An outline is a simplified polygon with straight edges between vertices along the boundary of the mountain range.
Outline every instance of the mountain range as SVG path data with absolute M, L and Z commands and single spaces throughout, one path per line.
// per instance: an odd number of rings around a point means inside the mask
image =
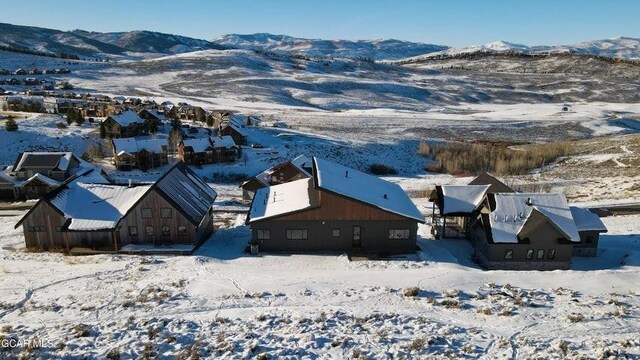
M 276 35 L 264 33 L 252 34 L 234 34 L 224 35 L 210 41 L 183 36 L 149 31 L 109 32 L 105 33 L 81 30 L 65 31 L 29 26 L 25 26 L 0 23 L 0 47 L 19 49 L 55 54 L 70 54 L 85 58 L 100 58 L 123 59 L 150 58 L 202 50 L 214 50 L 235 49 L 256 50 L 287 55 L 295 54 L 313 57 L 356 58 L 363 58 L 375 60 L 398 60 L 410 58 L 433 57 L 476 52 L 564 53 L 586 54 L 631 59 L 640 59 L 640 39 L 624 37 L 584 42 L 572 45 L 546 46 L 530 46 L 502 41 L 487 44 L 461 48 L 450 48 L 446 46 L 389 39 L 385 40 L 329 40 L 298 38 L 285 35 Z

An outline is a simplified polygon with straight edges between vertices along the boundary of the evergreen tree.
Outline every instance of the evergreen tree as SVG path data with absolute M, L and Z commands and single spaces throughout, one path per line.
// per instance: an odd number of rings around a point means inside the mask
M 14 118 L 12 117 L 10 117 L 6 120 L 5 125 L 5 130 L 7 131 L 11 131 L 13 132 L 18 130 L 18 125 Z
M 99 130 L 100 138 L 103 138 L 103 140 L 106 136 L 106 130 L 105 126 L 103 122 L 100 122 L 99 126 Z

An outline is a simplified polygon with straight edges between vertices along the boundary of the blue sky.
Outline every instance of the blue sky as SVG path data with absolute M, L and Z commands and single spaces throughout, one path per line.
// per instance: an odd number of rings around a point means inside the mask
M 548 45 L 565 44 L 617 36 L 640 37 L 640 1 L 630 0 L 557 0 L 452 0 L 448 1 L 392 0 L 270 0 L 157 0 L 153 1 L 115 0 L 104 1 L 86 0 L 17 0 L 3 1 L 0 22 L 47 27 L 64 30 L 80 29 L 107 32 L 111 31 L 150 30 L 208 39 L 224 34 L 265 32 L 303 37 L 334 39 L 363 39 L 390 38 L 447 45 L 457 47 L 503 40 L 530 45 L 544 44 Z

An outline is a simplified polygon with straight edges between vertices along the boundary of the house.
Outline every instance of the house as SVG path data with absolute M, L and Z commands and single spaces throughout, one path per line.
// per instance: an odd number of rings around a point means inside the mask
M 432 233 L 437 238 L 460 237 L 464 238 L 468 236 L 470 223 L 478 216 L 482 202 L 486 194 L 491 185 L 438 185 L 431 194 L 429 199 L 432 203 Z
M 168 163 L 168 143 L 166 139 L 150 139 L 122 138 L 112 139 L 114 154 L 114 164 L 118 170 L 130 170 L 136 168 L 146 170 L 164 165 Z
M 5 193 L 8 197 L 8 191 L 9 185 L 6 180 L 13 183 L 13 199 L 34 199 L 39 198 L 45 194 L 58 187 L 67 179 L 74 175 L 79 169 L 82 161 L 70 152 L 23 152 L 18 157 L 13 167 L 10 171 L 7 168 L 3 173 Z
M 467 184 L 470 185 L 490 185 L 486 192 L 487 193 L 512 193 L 516 191 L 494 176 L 486 172 L 485 172 L 476 177 L 472 181 Z
M 14 227 L 23 226 L 26 248 L 75 253 L 108 252 L 164 252 L 190 253 L 213 233 L 212 206 L 217 193 L 180 161 L 152 184 L 114 184 L 97 181 L 90 171 L 72 179 L 40 199 Z
M 312 163 L 313 178 L 305 178 L 257 190 L 247 217 L 246 223 L 251 226 L 252 242 L 264 251 L 309 252 L 341 252 L 345 251 L 357 253 L 407 253 L 416 251 L 417 225 L 424 222 L 424 218 L 404 191 L 398 185 L 379 178 L 332 162 L 314 157 Z
M 231 136 L 226 136 L 218 137 L 213 137 L 190 139 L 186 139 L 180 142 L 177 148 L 178 158 L 188 164 L 199 165 L 224 162 L 234 162 L 237 156 L 237 147 Z
M 61 98 L 47 97 L 44 100 L 44 106 L 45 110 L 49 113 L 60 114 L 66 114 L 68 110 L 74 108 L 75 104 L 75 100 Z
M 144 109 L 138 112 L 138 116 L 144 120 L 145 124 L 145 128 L 154 133 L 159 126 L 163 124 L 166 119 L 164 114 L 160 113 L 155 109 Z
M 105 136 L 111 138 L 124 138 L 137 136 L 142 132 L 143 128 L 144 120 L 138 116 L 135 112 L 128 110 L 118 115 L 112 115 L 106 118 L 102 123 L 105 129 Z
M 305 178 L 312 178 L 312 160 L 304 155 L 300 155 L 290 161 L 284 162 L 274 166 L 262 172 L 248 180 L 242 183 L 241 187 L 243 191 L 243 200 L 248 202 L 252 200 L 257 190 L 263 188 Z
M 43 175 L 57 181 L 61 182 L 74 175 L 81 162 L 72 152 L 24 152 L 19 154 L 13 167 L 12 172 L 18 180 L 25 180 L 38 174 Z
M 239 126 L 233 123 L 229 123 L 228 125 L 222 127 L 219 133 L 222 136 L 231 136 L 236 144 L 241 145 L 247 145 L 247 136 L 244 130 Z
M 600 219 L 598 215 L 585 208 L 571 206 L 570 209 L 581 240 L 573 245 L 573 255 L 578 256 L 593 257 L 597 256 L 597 251 L 600 234 L 608 231 L 606 227 Z
M 4 166 L 0 172 L 0 200 L 15 200 L 15 187 L 20 181 L 16 179 L 12 172 L 13 166 Z
M 487 269 L 531 270 L 569 269 L 574 245 L 580 242 L 580 237 L 570 209 L 564 195 L 556 193 L 549 194 L 531 193 L 498 193 L 487 195 L 478 220 L 471 225 L 470 238 L 474 245 L 474 259 L 478 264 Z

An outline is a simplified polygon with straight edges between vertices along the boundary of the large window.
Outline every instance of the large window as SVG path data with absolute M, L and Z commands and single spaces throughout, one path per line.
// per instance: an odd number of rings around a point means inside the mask
M 528 249 L 526 255 L 526 259 L 531 260 L 534 258 L 534 250 L 532 249 Z
M 340 229 L 332 229 L 332 236 L 335 237 L 340 237 Z
M 256 236 L 257 240 L 270 240 L 270 230 L 268 229 L 258 229 L 256 232 Z
M 504 260 L 512 260 L 513 258 L 513 250 L 511 249 L 507 249 L 509 250 L 505 250 Z
M 540 260 L 544 259 L 545 254 L 545 250 L 543 249 L 541 249 L 537 251 L 537 259 Z
M 172 208 L 160 208 L 161 218 L 171 218 L 172 216 Z
M 132 236 L 138 236 L 138 231 L 137 226 L 129 226 L 129 235 Z
M 286 231 L 286 239 L 289 240 L 304 240 L 308 238 L 307 235 L 307 229 L 291 229 Z
M 148 236 L 153 236 L 154 234 L 154 230 L 153 226 L 147 226 L 149 225 L 145 226 L 145 235 Z
M 162 226 L 161 229 L 161 235 L 164 236 L 169 236 L 170 234 L 170 230 L 169 226 Z
M 410 237 L 410 230 L 406 229 L 390 229 L 389 232 L 389 239 L 409 239 Z
M 187 231 L 186 226 L 178 226 L 178 235 L 181 236 L 185 236 L 187 235 Z
M 147 219 L 149 219 L 153 217 L 153 212 L 151 208 L 142 208 L 141 210 L 141 214 L 142 218 Z
M 555 249 L 548 249 L 547 253 L 547 257 L 550 261 L 551 260 L 555 259 Z

